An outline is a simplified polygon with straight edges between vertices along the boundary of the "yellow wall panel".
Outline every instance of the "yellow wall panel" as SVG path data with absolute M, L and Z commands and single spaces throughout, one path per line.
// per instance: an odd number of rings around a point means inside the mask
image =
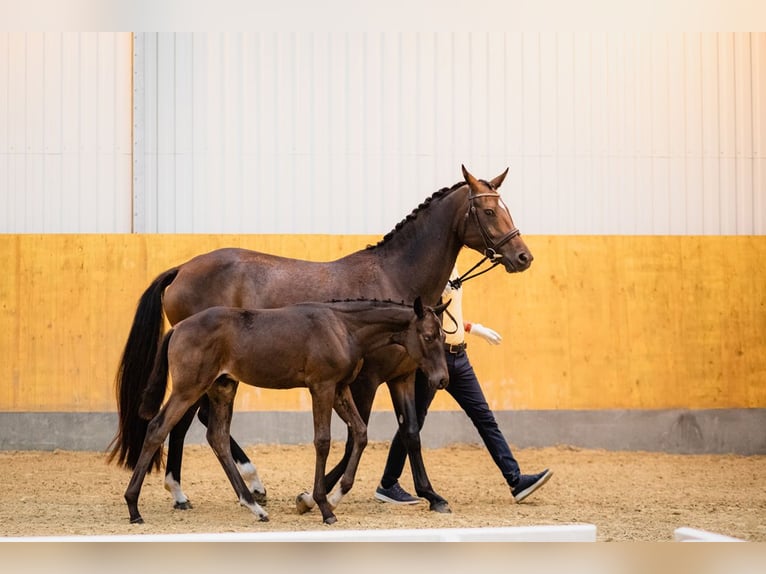
M 766 259 L 766 237 L 529 236 L 525 237 L 536 258 L 532 268 L 523 274 L 509 275 L 498 269 L 465 284 L 465 319 L 491 326 L 503 335 L 503 343 L 496 347 L 469 336 L 469 352 L 490 403 L 495 409 L 718 408 L 766 408 L 766 274 L 761 263 Z M 378 236 L 107 235 L 0 235 L 0 411 L 115 411 L 113 382 L 116 367 L 141 293 L 158 273 L 197 254 L 223 246 L 240 246 L 270 253 L 316 260 L 334 259 L 378 240 Z M 306 390 L 282 391 L 257 390 L 242 386 L 237 399 L 239 410 L 310 410 L 310 400 Z M 440 393 L 432 409 L 456 409 L 456 405 L 446 393 Z M 459 261 L 463 270 L 478 260 L 477 253 L 464 251 Z M 391 407 L 384 387 L 375 402 L 378 410 Z

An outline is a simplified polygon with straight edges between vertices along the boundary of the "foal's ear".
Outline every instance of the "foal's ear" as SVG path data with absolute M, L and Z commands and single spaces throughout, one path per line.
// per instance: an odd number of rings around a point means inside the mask
M 509 170 L 509 168 L 505 168 L 507 169 L 501 174 L 489 182 L 491 186 L 495 189 L 498 189 L 502 184 Z
M 425 315 L 424 309 L 421 297 L 419 296 L 415 299 L 414 306 L 414 310 L 416 314 L 416 315 L 419 319 L 423 319 Z
M 452 298 L 445 303 L 440 304 L 433 308 L 433 310 L 436 315 L 440 315 L 448 308 L 452 301 Z

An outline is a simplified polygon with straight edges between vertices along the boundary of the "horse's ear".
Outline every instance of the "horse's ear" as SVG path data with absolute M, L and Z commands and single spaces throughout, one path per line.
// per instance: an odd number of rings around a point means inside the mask
M 507 169 L 501 174 L 489 182 L 491 186 L 495 189 L 498 189 L 502 184 L 509 170 L 509 168 L 505 168 Z
M 479 184 L 476 178 L 471 174 L 467 170 L 464 165 L 461 165 L 462 172 L 465 180 L 471 188 L 476 188 Z
M 448 308 L 452 301 L 452 299 L 450 299 L 445 303 L 443 303 L 433 308 L 433 310 L 436 315 L 440 315 Z
M 420 296 L 418 296 L 415 301 L 414 304 L 414 310 L 416 314 L 419 319 L 423 319 L 425 315 L 422 300 Z

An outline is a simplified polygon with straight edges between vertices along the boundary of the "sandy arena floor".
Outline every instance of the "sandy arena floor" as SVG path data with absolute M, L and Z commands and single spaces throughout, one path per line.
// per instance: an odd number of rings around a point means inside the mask
M 598 541 L 672 541 L 674 529 L 685 525 L 752 541 L 766 542 L 766 456 L 681 455 L 583 450 L 565 447 L 515 450 L 524 472 L 535 472 L 549 466 L 555 474 L 548 484 L 521 504 L 514 504 L 500 475 L 485 450 L 478 446 L 457 446 L 423 452 L 432 485 L 450 502 L 453 513 L 446 516 L 430 512 L 426 502 L 406 508 L 377 502 L 372 495 L 384 463 L 387 445 L 373 442 L 365 451 L 353 490 L 336 510 L 338 523 L 327 528 L 317 510 L 303 516 L 296 513 L 294 500 L 299 491 L 310 490 L 314 459 L 313 446 L 257 445 L 246 449 L 255 461 L 268 491 L 269 522 L 262 523 L 238 503 L 212 451 L 206 446 L 188 446 L 183 471 L 184 488 L 195 507 L 188 511 L 174 510 L 159 473 L 148 476 L 139 499 L 145 525 L 130 525 L 123 495 L 131 473 L 106 464 L 103 453 L 57 451 L 51 452 L 0 452 L 3 485 L 0 491 L 0 522 L 3 536 L 30 536 L 158 533 L 280 531 L 323 529 L 457 528 L 592 523 L 598 527 Z M 341 444 L 335 443 L 329 460 L 338 460 Z M 412 491 L 411 477 L 408 469 L 401 483 Z

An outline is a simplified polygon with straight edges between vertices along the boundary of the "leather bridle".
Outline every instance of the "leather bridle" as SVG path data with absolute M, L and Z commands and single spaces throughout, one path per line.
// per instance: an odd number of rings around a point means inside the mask
M 472 194 L 471 190 L 469 190 L 468 202 L 469 206 L 464 218 L 465 222 L 464 233 L 470 216 L 474 220 L 484 243 L 485 248 L 483 253 L 484 257 L 470 269 L 458 278 L 449 281 L 449 285 L 454 289 L 459 289 L 463 282 L 488 272 L 501 263 L 504 256 L 500 253 L 498 253 L 498 249 L 514 238 L 520 235 L 520 230 L 515 226 L 508 232 L 496 241 L 491 237 L 478 214 L 479 210 L 475 204 L 475 199 L 481 197 L 501 197 L 497 192 L 489 193 Z M 476 269 L 482 265 L 485 261 L 489 261 L 493 264 L 488 268 L 482 271 L 470 274 Z

